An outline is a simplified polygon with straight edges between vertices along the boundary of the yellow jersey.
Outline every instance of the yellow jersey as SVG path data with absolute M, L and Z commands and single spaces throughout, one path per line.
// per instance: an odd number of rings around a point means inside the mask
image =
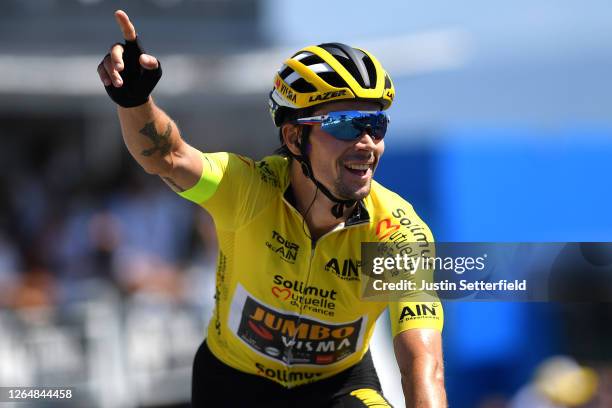
M 198 184 L 179 195 L 202 206 L 212 215 L 216 226 L 219 248 L 216 276 L 215 308 L 208 328 L 207 343 L 212 353 L 227 365 L 241 371 L 266 377 L 288 388 L 330 377 L 359 362 L 367 350 L 376 320 L 385 308 L 389 307 L 393 335 L 412 328 L 443 329 L 443 312 L 440 303 L 392 302 L 362 301 L 361 296 L 361 242 L 387 242 L 401 246 L 402 242 L 433 241 L 430 230 L 402 198 L 373 181 L 369 195 L 358 203 L 348 219 L 313 243 L 307 234 L 307 227 L 302 216 L 292 204 L 289 174 L 290 159 L 279 156 L 271 156 L 258 161 L 231 153 L 202 154 L 203 172 Z

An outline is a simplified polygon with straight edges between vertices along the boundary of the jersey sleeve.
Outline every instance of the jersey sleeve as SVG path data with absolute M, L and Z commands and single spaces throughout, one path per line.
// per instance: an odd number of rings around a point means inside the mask
M 403 331 L 418 328 L 434 329 L 442 332 L 444 318 L 443 307 L 435 293 L 417 290 L 403 294 L 390 300 L 388 305 L 391 323 L 392 335 L 393 337 Z M 414 255 L 422 257 L 435 257 L 435 250 L 434 239 L 430 229 L 416 214 L 411 205 L 402 200 L 402 206 L 396 210 L 395 215 L 401 214 L 402 220 L 399 224 L 399 228 L 403 229 L 402 233 L 406 238 L 408 243 L 415 248 Z M 423 267 L 416 270 L 413 277 L 419 289 L 422 281 L 433 282 L 433 270 Z
M 434 329 L 442 332 L 444 318 L 444 314 L 442 304 L 438 301 L 423 301 L 415 302 L 405 301 L 403 302 L 395 302 L 389 305 L 392 333 L 393 337 L 406 330 L 418 328 Z
M 200 152 L 203 168 L 200 178 L 194 186 L 183 192 L 177 193 L 182 197 L 199 205 L 201 205 L 214 195 L 217 190 L 226 170 L 228 166 L 229 157 L 229 153 L 211 153 L 207 154 Z
M 178 194 L 183 197 L 201 206 L 209 212 L 213 218 L 217 227 L 227 230 L 234 230 L 239 226 L 245 224 L 261 206 L 261 202 L 268 196 L 273 188 L 261 174 L 261 165 L 249 158 L 234 153 L 220 152 L 218 153 L 201 153 L 203 169 L 200 179 L 193 187 Z

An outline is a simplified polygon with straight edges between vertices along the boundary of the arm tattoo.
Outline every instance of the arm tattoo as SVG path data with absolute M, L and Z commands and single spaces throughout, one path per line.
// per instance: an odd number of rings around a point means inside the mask
M 176 192 L 183 192 L 186 190 L 185 189 L 178 185 L 174 180 L 169 177 L 165 177 L 161 176 L 162 180 L 167 184 Z
M 154 122 L 150 122 L 145 124 L 145 125 L 139 132 L 148 138 L 153 142 L 154 146 L 150 149 L 146 149 L 141 152 L 143 156 L 150 156 L 159 151 L 161 156 L 164 156 L 170 152 L 171 146 L 170 140 L 170 136 L 172 129 L 171 123 L 169 122 L 165 131 L 163 134 L 158 133 L 155 127 Z

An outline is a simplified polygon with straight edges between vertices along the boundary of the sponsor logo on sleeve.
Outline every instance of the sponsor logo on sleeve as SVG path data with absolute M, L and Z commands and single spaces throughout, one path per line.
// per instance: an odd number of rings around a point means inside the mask
M 403 323 L 409 321 L 417 320 L 422 319 L 441 319 L 437 314 L 439 305 L 439 303 L 434 303 L 428 304 L 422 303 L 424 304 L 419 304 L 407 306 L 404 306 L 399 317 L 398 322 Z
M 399 229 L 400 225 L 396 224 L 392 224 L 392 220 L 388 218 L 380 221 L 377 226 L 376 230 L 376 234 L 379 240 L 383 240 Z
M 262 181 L 275 187 L 280 188 L 280 183 L 278 177 L 270 168 L 269 164 L 265 161 L 257 162 L 257 169 L 260 177 Z
M 389 244 L 388 249 L 390 253 L 396 253 L 411 256 L 417 254 L 421 256 L 431 256 L 431 250 L 429 241 L 425 232 L 426 228 L 422 225 L 410 219 L 407 215 L 406 209 L 398 208 L 391 213 L 392 218 L 386 218 L 379 221 L 376 227 L 376 235 L 379 241 Z M 419 254 L 415 250 L 417 246 L 422 249 Z

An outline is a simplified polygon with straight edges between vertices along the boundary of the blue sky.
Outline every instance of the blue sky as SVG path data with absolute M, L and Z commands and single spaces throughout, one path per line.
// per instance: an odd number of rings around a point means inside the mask
M 307 2 L 295 0 L 264 0 L 264 19 L 265 31 L 280 44 L 291 45 L 307 42 L 329 41 L 333 39 L 350 42 L 376 36 L 387 36 L 450 27 L 462 28 L 472 32 L 483 41 L 494 38 L 501 39 L 506 38 L 517 40 L 527 47 L 532 41 L 563 40 L 575 43 L 601 43 L 612 36 L 612 2 L 605 0 L 591 0 L 584 2 L 561 0 L 517 0 L 510 2 L 479 0 L 467 0 L 459 2 L 453 0 L 421 2 L 398 0 L 386 1 L 334 0 L 311 0 Z
M 469 54 L 460 66 L 412 75 L 393 75 L 398 92 L 394 112 L 395 125 L 428 127 L 440 123 L 472 123 L 479 122 L 563 126 L 585 123 L 612 125 L 608 107 L 612 105 L 612 81 L 608 78 L 612 68 L 612 2 L 608 0 L 592 0 L 585 2 L 562 0 L 517 0 L 510 2 L 478 0 L 454 1 L 382 1 L 312 0 L 307 2 L 294 0 L 264 0 L 263 30 L 273 44 L 291 46 L 297 49 L 308 44 L 337 41 L 358 45 L 370 40 L 441 30 L 454 30 L 464 37 Z M 422 55 L 401 55 L 405 58 L 418 60 Z

